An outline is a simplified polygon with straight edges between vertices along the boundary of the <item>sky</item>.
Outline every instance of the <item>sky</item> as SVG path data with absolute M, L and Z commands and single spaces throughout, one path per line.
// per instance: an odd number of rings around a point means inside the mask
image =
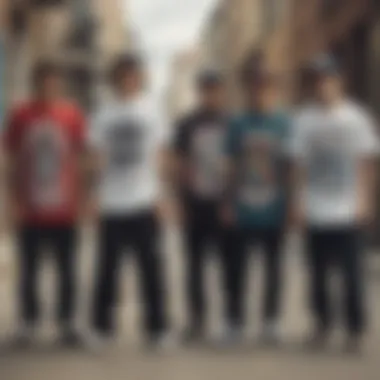
M 125 0 L 127 24 L 132 26 L 133 35 L 140 46 L 149 63 L 150 74 L 153 82 L 153 92 L 160 93 L 168 83 L 170 63 L 173 55 L 180 51 L 196 46 L 202 27 L 208 15 L 215 5 L 218 0 Z

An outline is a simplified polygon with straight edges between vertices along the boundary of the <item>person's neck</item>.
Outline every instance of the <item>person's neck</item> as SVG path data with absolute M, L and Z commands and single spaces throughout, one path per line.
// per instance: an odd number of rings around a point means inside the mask
M 332 98 L 326 101 L 322 101 L 320 102 L 322 106 L 323 107 L 327 109 L 332 109 L 336 107 L 337 107 L 344 102 L 344 98 L 342 97 L 335 97 L 337 98 Z
M 201 105 L 200 108 L 201 112 L 205 114 L 213 115 L 217 115 L 222 113 L 221 108 L 216 106 L 205 105 Z
M 59 97 L 57 96 L 48 96 L 41 94 L 37 94 L 35 97 L 36 104 L 37 103 L 42 105 L 46 105 L 46 106 L 54 104 L 59 100 Z
M 252 104 L 248 106 L 247 109 L 249 113 L 265 115 L 270 113 L 274 111 L 274 107 L 270 106 L 261 106 Z
M 117 96 L 117 98 L 121 101 L 132 101 L 139 97 L 140 93 L 139 91 L 131 91 L 129 92 L 119 92 Z

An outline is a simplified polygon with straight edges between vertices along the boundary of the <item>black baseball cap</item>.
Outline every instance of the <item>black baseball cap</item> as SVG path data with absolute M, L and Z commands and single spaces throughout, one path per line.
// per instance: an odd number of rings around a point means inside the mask
M 317 56 L 310 61 L 308 68 L 311 73 L 318 76 L 334 76 L 339 75 L 341 70 L 339 65 L 336 59 L 330 54 L 325 53 Z

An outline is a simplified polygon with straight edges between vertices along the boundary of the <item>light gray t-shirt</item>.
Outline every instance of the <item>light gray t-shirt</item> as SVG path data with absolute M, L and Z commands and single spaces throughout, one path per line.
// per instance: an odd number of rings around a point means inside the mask
M 158 160 L 159 151 L 164 147 L 168 138 L 168 129 L 167 124 L 158 107 L 153 100 L 146 96 L 141 96 L 131 101 L 115 100 L 103 105 L 94 116 L 90 131 L 90 144 L 100 152 L 104 160 L 100 186 L 100 204 L 102 211 L 109 214 L 132 213 L 147 208 L 152 207 L 159 197 L 160 191 Z
M 313 225 L 346 225 L 355 222 L 358 205 L 358 186 L 359 178 L 358 171 L 361 160 L 376 155 L 379 150 L 378 140 L 373 121 L 367 112 L 353 102 L 346 101 L 332 108 L 327 108 L 317 105 L 311 105 L 300 111 L 295 117 L 294 130 L 290 146 L 290 153 L 303 166 L 306 176 L 306 184 L 303 190 L 303 201 L 305 206 L 307 222 Z

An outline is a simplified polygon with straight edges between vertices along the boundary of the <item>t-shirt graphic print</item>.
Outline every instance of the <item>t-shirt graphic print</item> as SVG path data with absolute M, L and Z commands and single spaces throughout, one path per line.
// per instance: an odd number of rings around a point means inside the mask
M 61 174 L 63 170 L 66 155 L 68 152 L 68 145 L 60 127 L 53 125 L 55 121 L 47 120 L 39 120 L 30 126 L 29 133 L 26 137 L 22 149 L 23 159 L 26 165 L 29 165 L 29 200 L 31 207 L 39 209 L 50 209 L 64 206 L 65 198 L 64 189 L 62 182 Z
M 136 167 L 142 160 L 143 151 L 144 131 L 138 121 L 132 120 L 121 120 L 116 122 L 108 129 L 106 137 L 108 141 L 109 149 L 108 165 L 111 172 L 116 172 L 116 174 L 121 171 L 125 172 Z
M 239 185 L 238 189 L 240 201 L 244 204 L 255 207 L 264 207 L 274 201 L 278 195 L 278 176 L 277 169 L 279 158 L 279 154 L 280 150 L 278 144 L 278 138 L 262 131 L 252 131 L 245 136 L 245 140 L 242 143 L 242 151 L 240 157 Z
M 205 125 L 198 128 L 193 134 L 191 144 L 191 152 L 194 169 L 194 176 L 193 183 L 195 191 L 203 196 L 208 196 L 213 197 L 221 193 L 222 189 L 222 167 L 224 130 L 217 126 Z

